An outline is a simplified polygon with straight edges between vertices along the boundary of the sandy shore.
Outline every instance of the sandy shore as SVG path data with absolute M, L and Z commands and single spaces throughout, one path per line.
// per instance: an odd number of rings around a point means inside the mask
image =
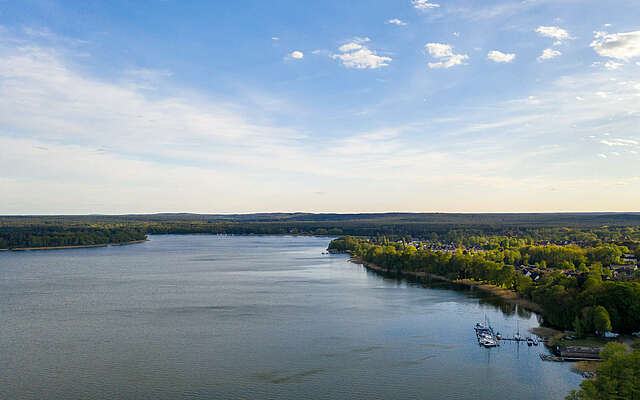
M 0 251 L 20 251 L 43 250 L 70 249 L 103 247 L 127 245 L 145 242 L 149 239 L 145 239 L 143 240 L 139 240 L 127 242 L 119 243 L 112 243 L 98 244 L 86 245 L 64 246 L 40 247 L 13 248 L 11 249 L 0 249 Z
M 515 292 L 486 283 L 465 279 L 452 280 L 440 275 L 434 274 L 430 274 L 423 272 L 400 272 L 400 275 L 420 279 L 431 279 L 455 283 L 477 288 L 490 293 L 505 300 L 510 303 L 518 305 L 537 313 L 542 313 L 542 308 L 537 304 L 526 299 L 519 297 Z M 351 257 L 349 261 L 357 264 L 361 264 L 368 269 L 379 272 L 385 273 L 396 272 L 378 266 L 372 263 L 365 261 L 358 257 Z

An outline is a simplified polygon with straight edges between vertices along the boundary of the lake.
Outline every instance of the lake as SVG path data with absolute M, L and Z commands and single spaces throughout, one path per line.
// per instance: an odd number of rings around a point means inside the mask
M 536 315 L 479 292 L 442 283 L 427 285 L 386 278 L 347 261 L 348 256 L 323 254 L 330 239 L 314 237 L 228 236 L 204 235 L 159 235 L 142 244 L 98 248 L 0 253 L 0 399 L 273 399 L 561 399 L 580 384 L 581 377 L 570 371 L 571 364 L 540 361 L 539 354 L 547 349 L 508 342 L 493 350 L 479 347 L 472 327 L 486 317 L 503 335 L 512 336 L 518 325 L 522 333 L 539 324 Z

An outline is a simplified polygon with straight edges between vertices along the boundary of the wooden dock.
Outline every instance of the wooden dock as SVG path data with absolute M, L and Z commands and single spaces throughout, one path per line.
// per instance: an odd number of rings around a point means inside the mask
M 587 361 L 603 361 L 602 359 L 586 358 L 570 357 L 566 357 L 556 356 L 552 355 L 540 354 L 540 358 L 544 361 L 568 362 Z
M 508 341 L 521 342 L 525 342 L 526 344 L 526 339 L 518 339 L 520 340 L 513 338 L 504 338 L 504 337 L 498 340 L 503 341 Z M 538 339 L 539 344 L 540 343 L 544 343 L 548 342 L 548 340 L 540 339 Z

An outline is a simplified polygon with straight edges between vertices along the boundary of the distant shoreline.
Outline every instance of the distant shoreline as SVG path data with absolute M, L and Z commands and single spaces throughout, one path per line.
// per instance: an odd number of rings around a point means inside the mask
M 178 235 L 184 236 L 189 235 L 202 235 L 225 236 L 282 236 L 305 237 L 312 237 L 335 238 L 337 235 L 321 234 L 291 233 L 283 233 L 279 234 L 271 233 L 245 233 L 241 234 L 223 233 L 214 233 L 190 232 L 188 233 L 162 233 L 148 234 L 151 236 Z M 0 252 L 21 251 L 44 250 L 74 249 L 85 248 L 91 248 L 126 245 L 135 244 L 149 241 L 149 239 L 144 239 L 127 242 L 82 245 L 64 246 L 54 246 L 32 247 L 8 248 L 0 248 Z
M 542 307 L 538 304 L 520 297 L 514 292 L 510 290 L 501 288 L 494 285 L 467 279 L 462 279 L 452 280 L 440 275 L 423 272 L 413 272 L 399 271 L 398 274 L 402 276 L 406 276 L 422 280 L 429 279 L 433 279 L 456 284 L 460 284 L 471 287 L 475 287 L 479 289 L 490 293 L 512 304 L 516 304 L 539 314 L 543 312 Z M 365 268 L 382 273 L 392 273 L 397 272 L 386 269 L 355 256 L 352 256 L 349 261 L 356 264 L 362 264 Z
M 113 246 L 119 246 L 135 244 L 150 241 L 147 239 L 141 239 L 143 240 L 138 240 L 126 242 L 118 243 L 92 244 L 84 245 L 62 246 L 38 247 L 26 247 L 20 248 L 0 249 L 0 251 L 21 251 L 44 250 L 71 249 L 88 248 L 104 247 Z

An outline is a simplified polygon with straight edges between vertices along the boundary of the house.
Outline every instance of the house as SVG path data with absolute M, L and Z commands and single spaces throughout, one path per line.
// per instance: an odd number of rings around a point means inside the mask
M 623 254 L 621 261 L 624 263 L 633 264 L 637 264 L 637 259 L 635 255 L 630 253 Z
M 540 278 L 542 274 L 540 270 L 540 269 L 535 266 L 527 265 L 521 265 L 515 268 L 515 269 L 523 275 L 529 277 L 534 281 L 538 281 Z
M 626 264 L 624 265 L 613 265 L 611 266 L 612 272 L 614 277 L 631 276 L 634 272 L 638 270 L 638 269 L 637 265 L 630 265 Z

